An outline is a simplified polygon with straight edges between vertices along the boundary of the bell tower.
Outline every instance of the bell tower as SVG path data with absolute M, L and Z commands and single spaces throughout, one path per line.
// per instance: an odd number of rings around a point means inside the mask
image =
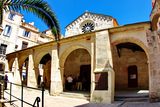
M 152 0 L 152 8 L 153 8 L 156 0 Z
M 152 29 L 152 31 L 156 31 L 159 30 L 160 26 L 160 22 L 159 24 L 160 20 L 160 0 L 152 0 L 152 10 L 150 16 L 151 23 Z

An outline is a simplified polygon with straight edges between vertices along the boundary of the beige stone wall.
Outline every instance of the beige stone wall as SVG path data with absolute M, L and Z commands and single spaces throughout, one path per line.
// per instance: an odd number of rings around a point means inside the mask
M 117 90 L 120 89 L 128 89 L 128 67 L 134 65 L 138 66 L 137 67 L 138 77 L 138 87 L 136 88 L 143 89 L 148 89 L 149 83 L 149 74 L 147 60 L 146 54 L 144 52 L 136 51 L 134 52 L 130 49 L 122 48 L 120 52 L 120 56 L 119 58 L 115 45 L 113 48 L 113 65 L 115 73 L 115 87 Z
M 91 57 L 87 50 L 83 49 L 78 49 L 74 50 L 74 51 L 70 53 L 65 62 L 64 69 L 64 75 L 69 76 L 67 75 L 72 75 L 74 77 L 79 75 L 80 71 L 80 66 L 83 65 L 87 65 L 91 64 Z
M 7 57 L 12 63 L 12 60 L 17 54 L 19 59 L 25 56 L 29 56 L 29 71 L 28 80 L 29 86 L 36 86 L 36 77 L 35 73 L 38 73 L 34 70 L 36 70 L 41 59 L 45 54 L 49 53 L 51 56 L 51 71 L 50 75 L 51 79 L 50 86 L 50 91 L 51 95 L 57 95 L 63 91 L 62 85 L 63 75 L 70 75 L 68 74 L 77 75 L 80 70 L 80 65 L 86 65 L 91 64 L 91 96 L 93 99 L 95 94 L 97 97 L 101 97 L 102 93 L 104 93 L 103 100 L 105 102 L 111 103 L 113 101 L 115 89 L 114 86 L 114 72 L 115 71 L 111 70 L 113 65 L 113 67 L 118 66 L 115 70 L 117 78 L 117 74 L 121 80 L 117 80 L 119 85 L 122 83 L 127 86 L 126 80 L 123 83 L 122 76 L 125 77 L 126 73 L 121 72 L 126 72 L 129 65 L 137 65 L 140 77 L 138 80 L 141 88 L 148 88 L 148 83 L 145 82 L 149 80 L 148 74 L 149 70 L 148 69 L 147 63 L 148 47 L 147 49 L 146 29 L 150 25 L 147 23 L 142 24 L 136 25 L 138 24 L 121 27 L 95 32 L 84 34 L 62 39 L 58 44 L 59 48 L 57 50 L 57 42 L 51 42 L 32 47 L 28 49 L 20 51 L 7 55 Z M 108 81 L 109 87 L 108 85 L 108 90 L 103 91 L 101 94 L 97 94 L 94 89 L 95 87 L 95 72 L 108 72 L 109 76 Z M 120 43 L 124 43 L 129 42 L 136 44 L 145 50 L 145 52 L 133 52 L 129 50 L 122 50 L 122 55 L 119 59 L 116 50 L 112 53 L 111 47 L 116 45 Z M 112 62 L 112 58 L 114 58 L 114 65 Z M 26 54 L 27 51 L 30 54 Z M 121 71 L 118 74 L 117 71 Z M 119 66 L 122 67 L 123 68 L 119 68 Z M 107 68 L 110 67 L 110 69 Z M 48 76 L 49 79 L 49 73 Z M 34 80 L 35 81 L 29 81 Z

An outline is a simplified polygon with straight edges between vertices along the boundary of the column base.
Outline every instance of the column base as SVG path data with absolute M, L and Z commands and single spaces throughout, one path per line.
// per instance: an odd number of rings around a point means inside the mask
M 50 93 L 51 95 L 56 96 L 63 92 L 62 82 L 60 81 L 53 81 L 51 82 Z
M 93 92 L 91 98 L 91 102 L 98 103 L 106 103 L 111 104 L 114 100 L 112 95 L 110 94 L 112 93 L 106 90 L 103 91 L 97 90 Z
M 159 102 L 160 101 L 160 97 L 158 93 L 156 92 L 150 92 L 149 98 L 150 102 Z

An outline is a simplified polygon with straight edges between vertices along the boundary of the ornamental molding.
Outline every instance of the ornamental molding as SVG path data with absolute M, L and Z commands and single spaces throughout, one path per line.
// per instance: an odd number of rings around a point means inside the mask
M 67 29 L 70 28 L 71 28 L 77 24 L 79 24 L 86 20 L 99 21 L 108 21 L 106 22 L 112 21 L 113 18 L 110 16 L 99 14 L 92 13 L 88 12 L 85 12 L 85 13 L 72 22 L 70 23 L 72 24 L 67 25 L 66 29 L 67 27 Z
M 114 18 L 110 16 L 106 15 L 93 13 L 89 12 L 86 12 L 80 16 L 68 25 L 67 24 L 65 35 L 65 37 L 67 37 L 80 34 L 86 33 L 98 30 L 110 28 L 114 26 L 113 22 L 114 20 Z

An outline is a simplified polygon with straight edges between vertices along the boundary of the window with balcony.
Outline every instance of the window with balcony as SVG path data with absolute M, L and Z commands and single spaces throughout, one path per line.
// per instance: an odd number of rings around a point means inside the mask
M 6 51 L 7 45 L 3 44 L 1 44 L 0 47 L 0 55 L 5 55 L 6 53 Z
M 9 13 L 8 18 L 8 19 L 13 20 L 14 20 L 14 18 L 15 14 L 13 13 Z
M 24 30 L 23 35 L 25 37 L 29 37 L 30 33 L 30 31 Z
M 8 36 L 9 37 L 11 33 L 11 26 L 7 25 L 6 24 L 3 35 L 6 36 Z

